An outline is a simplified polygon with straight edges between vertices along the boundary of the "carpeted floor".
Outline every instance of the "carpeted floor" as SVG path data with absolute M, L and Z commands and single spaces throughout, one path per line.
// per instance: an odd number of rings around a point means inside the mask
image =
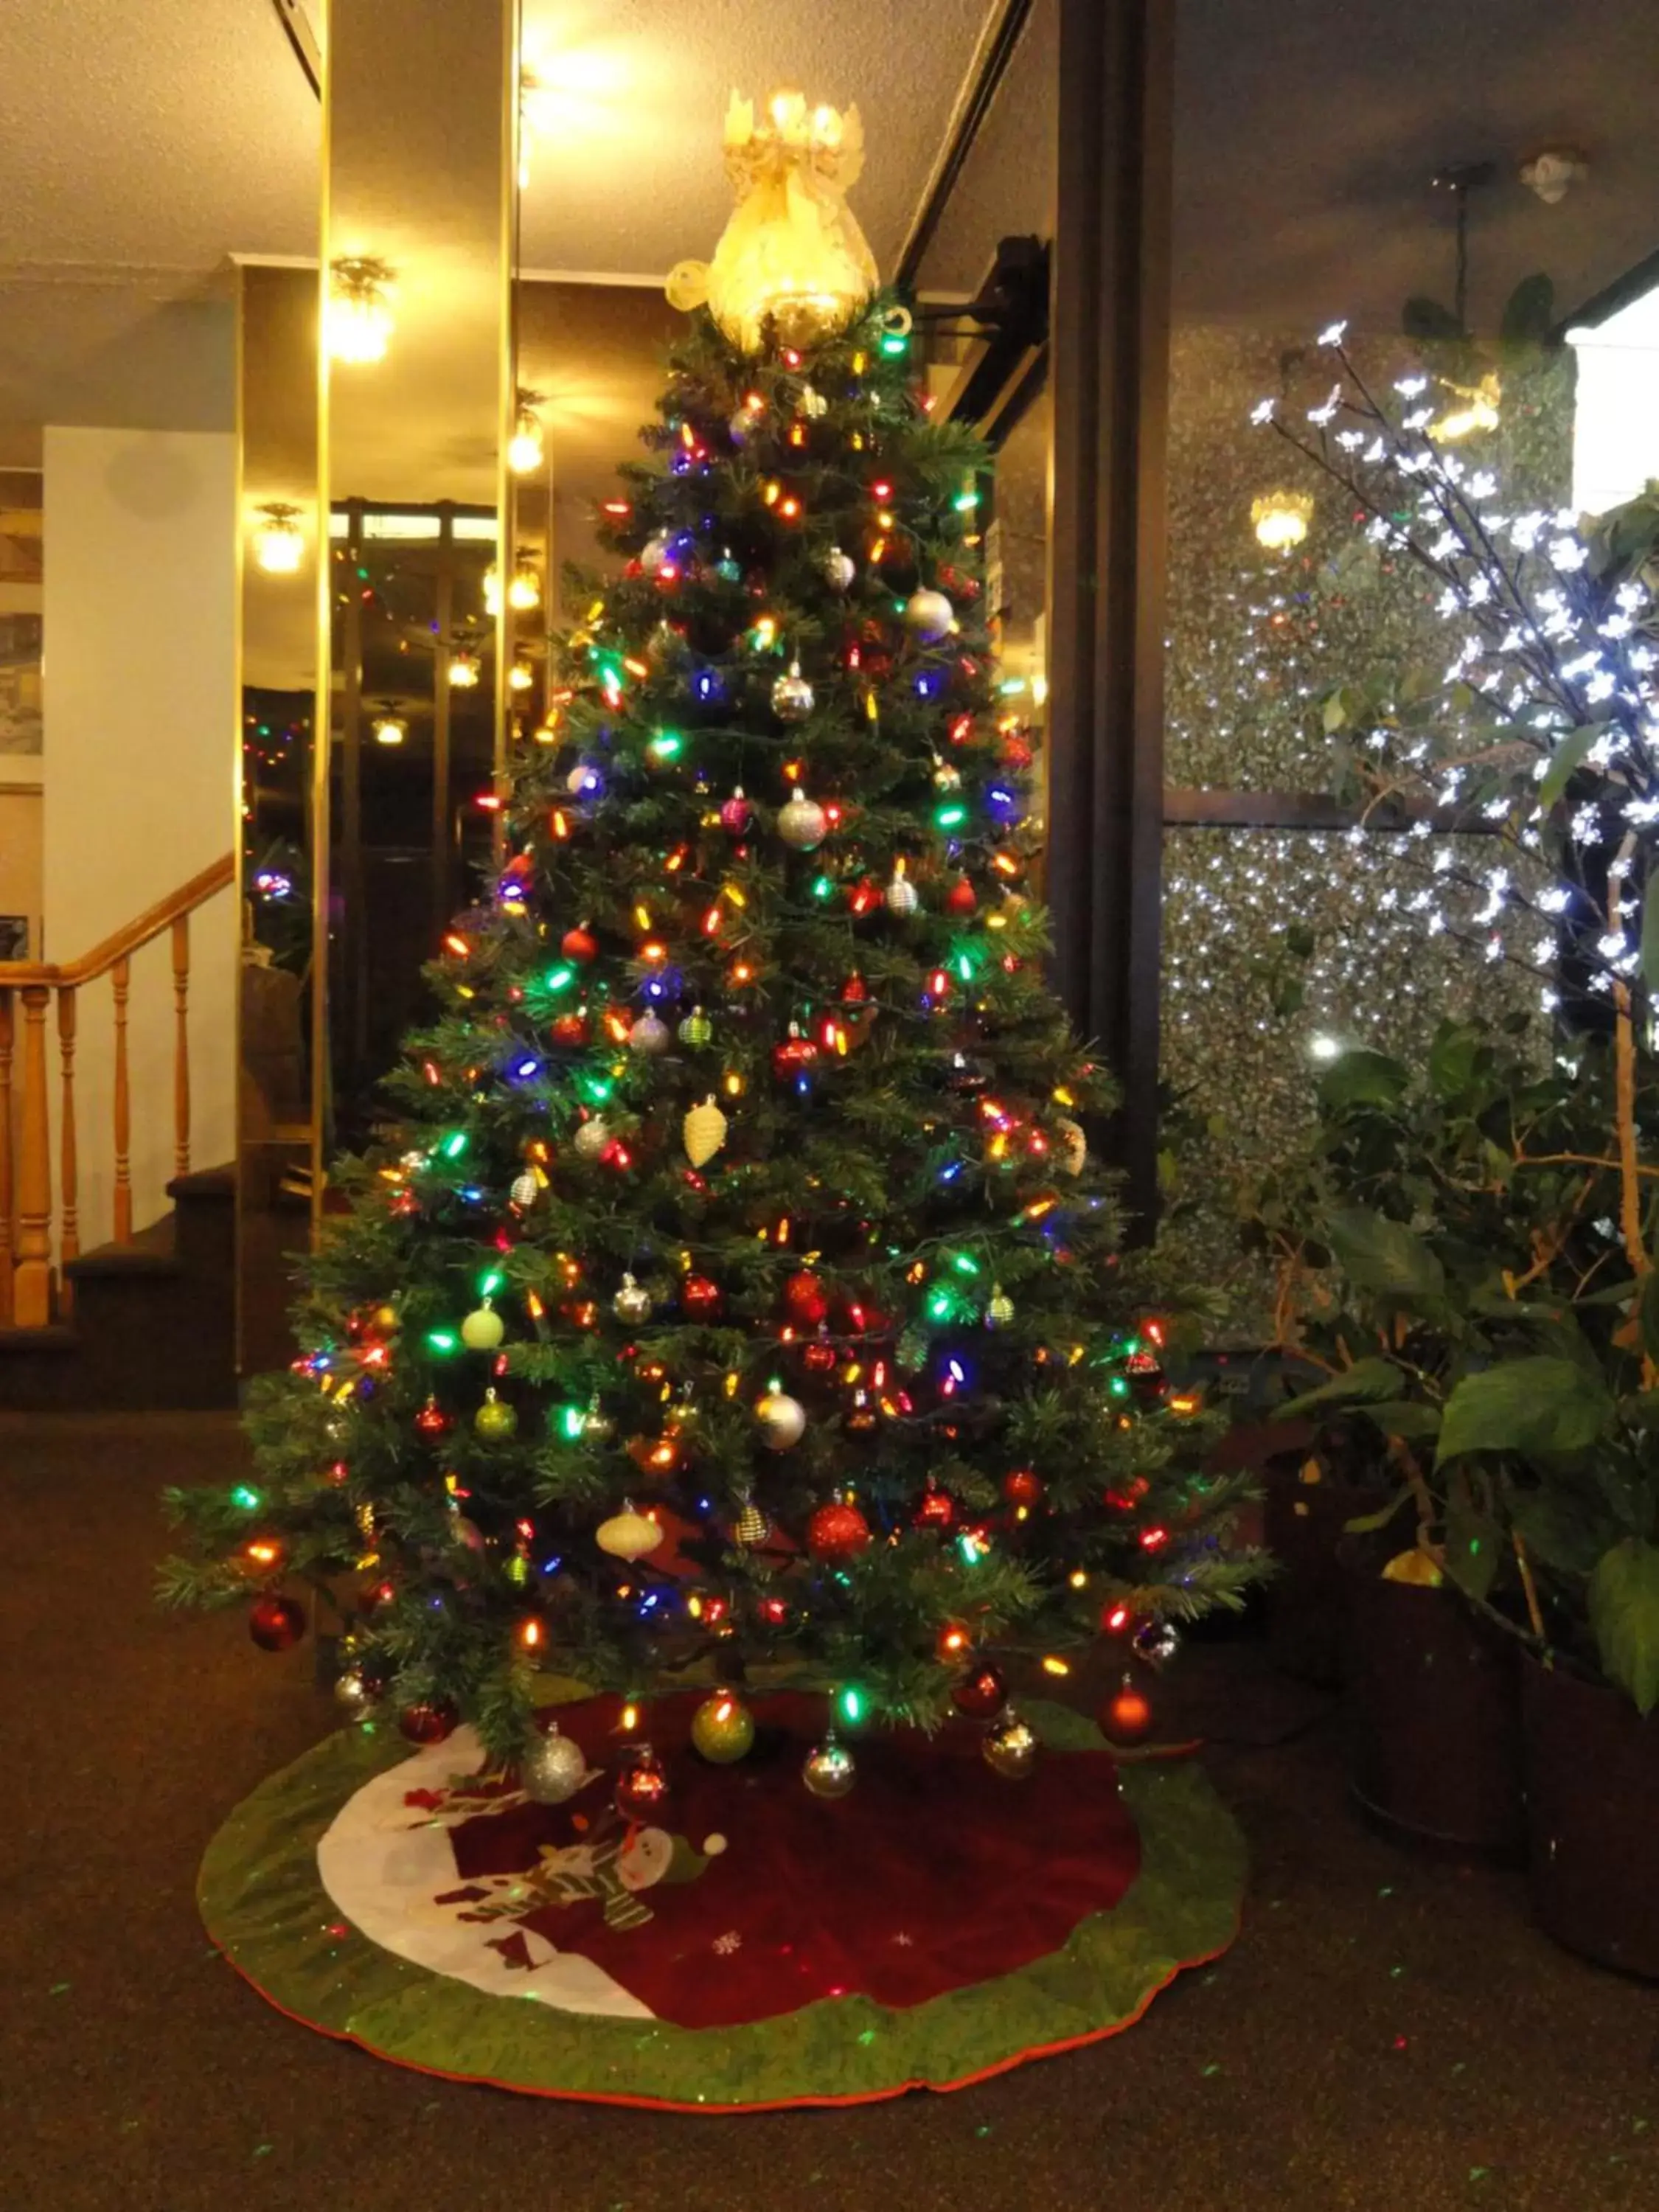
M 222 1815 L 259 1778 L 334 1724 L 331 1704 L 312 1687 L 309 1649 L 273 1660 L 252 1647 L 240 1620 L 162 1617 L 149 1602 L 161 1483 L 224 1478 L 240 1462 L 234 1423 L 203 1416 L 0 1417 L 0 1624 L 3 1624 L 5 1776 L 12 1809 L 0 1894 L 0 2203 L 9 2212 L 507 2212 L 547 2205 L 563 2212 L 1026 2212 L 1189 2207 L 1200 2212 L 1441 2212 L 1441 2207 L 1580 2212 L 1659 2203 L 1659 1992 L 1581 1966 L 1530 1929 L 1519 1877 L 1410 1856 L 1358 1826 L 1345 1805 L 1331 1720 L 1264 1680 L 1251 1646 L 1218 1646 L 1191 1655 L 1188 1687 L 1218 1718 L 1209 1767 L 1250 1834 L 1255 1875 L 1241 1942 L 1217 1967 L 1185 1978 L 1127 2035 L 963 2093 L 836 2112 L 723 2119 L 665 2117 L 530 2100 L 412 2075 L 325 2040 L 265 2007 L 209 1948 L 191 1902 L 197 1860 Z

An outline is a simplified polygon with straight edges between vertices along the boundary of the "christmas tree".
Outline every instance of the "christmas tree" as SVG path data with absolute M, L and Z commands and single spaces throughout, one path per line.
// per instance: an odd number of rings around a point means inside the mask
M 417 1741 L 471 1719 L 493 1759 L 536 1757 L 546 1795 L 562 1784 L 535 1722 L 535 1675 L 550 1668 L 630 1697 L 714 1683 L 696 1741 L 714 1758 L 747 1748 L 746 1683 L 820 1689 L 830 1723 L 982 1718 L 992 1765 L 1020 1772 L 1033 1741 L 1008 1703 L 1011 1661 L 1034 1654 L 1057 1676 L 1097 1638 L 1163 1651 L 1172 1624 L 1238 1599 L 1260 1562 L 1227 1542 L 1241 1486 L 1201 1472 L 1205 1427 L 1164 1385 L 1157 1335 L 1125 1282 L 1111 1183 L 1087 1162 L 1083 1122 L 1113 1100 L 1045 981 L 1021 728 L 1000 709 L 983 617 L 975 514 L 987 456 L 963 428 L 929 421 L 904 307 L 864 287 L 848 307 L 771 301 L 757 329 L 700 312 L 672 361 L 660 417 L 604 521 L 622 574 L 593 586 L 562 653 L 544 743 L 524 747 L 504 808 L 507 855 L 486 905 L 458 919 L 429 974 L 439 1010 L 387 1085 L 396 1116 L 378 1151 L 344 1170 L 355 1202 L 312 1261 L 297 1369 L 255 1390 L 256 1482 L 174 1498 L 191 1540 L 165 1583 L 176 1600 L 252 1601 L 255 1640 L 280 1648 L 301 1628 L 301 1586 L 325 1590 L 349 1624 L 343 1699 L 383 1705 Z M 851 1767 L 832 1742 L 808 1765 L 817 1787 L 844 1787 Z

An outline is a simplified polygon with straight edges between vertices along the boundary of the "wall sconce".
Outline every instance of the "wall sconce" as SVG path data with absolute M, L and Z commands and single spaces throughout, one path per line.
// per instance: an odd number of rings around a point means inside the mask
M 544 465 L 545 453 L 544 429 L 538 409 L 544 395 L 520 386 L 517 395 L 517 410 L 514 430 L 508 445 L 507 456 L 509 467 L 515 474 L 526 475 L 538 471 Z
M 343 362 L 361 365 L 383 359 L 394 325 L 388 301 L 392 272 L 386 263 L 369 257 L 345 257 L 331 263 L 331 283 L 327 309 L 327 337 L 330 356 Z
M 269 501 L 256 509 L 258 518 L 252 534 L 255 561 L 262 571 L 273 575 L 290 575 L 300 570 L 305 552 L 304 537 L 298 520 L 301 510 L 297 506 L 283 501 Z
M 1250 517 L 1255 537 L 1265 550 L 1286 553 L 1306 538 L 1314 511 L 1314 499 L 1310 494 L 1279 489 L 1253 500 Z
M 534 684 L 534 673 L 531 665 L 527 660 L 520 659 L 514 661 L 510 668 L 508 679 L 510 690 L 518 693 L 528 691 Z
M 448 665 L 448 680 L 452 687 L 465 690 L 477 688 L 481 680 L 481 666 L 479 655 L 467 648 L 456 648 L 451 651 Z
M 517 611 L 531 611 L 541 605 L 541 585 L 538 573 L 527 556 L 520 556 L 515 563 L 507 593 L 507 603 Z M 499 567 L 492 563 L 483 574 L 483 598 L 486 614 L 497 617 L 502 611 Z
M 399 746 L 404 742 L 408 731 L 408 721 L 393 711 L 388 709 L 374 714 L 371 722 L 372 733 L 376 743 L 385 746 Z

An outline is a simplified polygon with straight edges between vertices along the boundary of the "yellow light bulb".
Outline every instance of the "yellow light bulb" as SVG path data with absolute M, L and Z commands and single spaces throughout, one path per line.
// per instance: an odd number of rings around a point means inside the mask
M 1287 552 L 1305 539 L 1315 508 L 1311 495 L 1280 489 L 1259 496 L 1251 503 L 1250 518 L 1257 541 L 1267 550 Z

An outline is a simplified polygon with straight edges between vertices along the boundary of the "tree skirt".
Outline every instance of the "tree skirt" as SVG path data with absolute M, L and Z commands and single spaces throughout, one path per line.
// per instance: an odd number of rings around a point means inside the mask
M 342 1729 L 261 1785 L 229 1818 L 206 1852 L 198 1891 L 208 1932 L 264 1996 L 304 2022 L 410 2067 L 538 2094 L 724 2112 L 882 2098 L 919 2086 L 946 2090 L 1129 2026 L 1181 1968 L 1217 1956 L 1233 1939 L 1243 1884 L 1244 1850 L 1236 1826 L 1196 1767 L 1158 1760 L 1118 1766 L 1088 1720 L 1047 1702 L 1024 1708 L 1045 1747 L 1029 1779 L 1001 1781 L 980 1759 L 976 1729 L 855 1738 L 856 1787 L 833 1802 L 809 1794 L 799 1770 L 822 1721 L 823 1702 L 780 1692 L 755 1699 L 756 1748 L 737 1765 L 708 1765 L 688 1747 L 690 1716 L 702 1692 L 652 1705 L 652 1738 L 674 1786 L 659 1827 L 625 1825 L 611 1808 L 618 1704 L 580 1695 L 558 1705 L 559 1724 L 588 1756 L 588 1778 L 565 1804 L 545 1807 L 486 1777 L 470 1729 L 416 1753 L 389 1729 Z

